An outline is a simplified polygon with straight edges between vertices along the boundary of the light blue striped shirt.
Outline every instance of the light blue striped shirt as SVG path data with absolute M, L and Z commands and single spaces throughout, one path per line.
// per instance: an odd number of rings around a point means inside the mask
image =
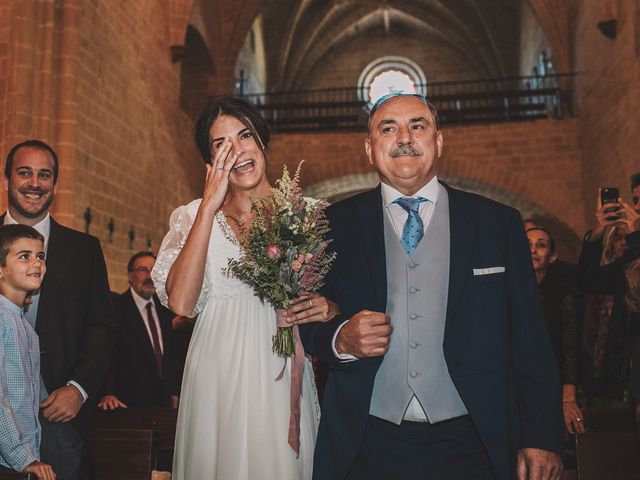
M 40 393 L 40 356 L 38 336 L 25 318 L 22 308 L 16 305 L 0 294 L 0 465 L 20 471 L 41 457 L 39 450 L 41 431 L 38 417 Z

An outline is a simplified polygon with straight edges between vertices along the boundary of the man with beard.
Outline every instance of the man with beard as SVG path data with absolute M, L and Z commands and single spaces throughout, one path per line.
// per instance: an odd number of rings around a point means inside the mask
M 48 213 L 56 192 L 58 176 L 58 157 L 50 146 L 38 140 L 29 140 L 13 146 L 6 159 L 4 184 L 8 194 L 8 210 L 1 218 L 1 224 L 25 224 L 33 227 L 45 237 L 47 273 L 39 292 L 33 292 L 30 304 L 26 306 L 26 317 L 39 335 L 41 358 L 41 401 L 40 419 L 42 426 L 41 455 L 44 462 L 51 464 L 59 480 L 91 478 L 91 468 L 87 446 L 88 430 L 91 412 L 87 398 L 95 395 L 107 369 L 115 338 L 115 328 L 109 296 L 109 286 L 103 254 L 98 238 L 61 226 Z
M 130 288 L 114 299 L 114 308 L 119 328 L 115 351 L 104 388 L 104 395 L 97 407 L 109 410 L 131 406 L 170 406 L 177 409 L 179 390 L 177 364 L 173 355 L 172 319 L 175 315 L 160 304 L 155 294 L 156 290 L 150 274 L 157 258 L 150 252 L 139 252 L 132 256 L 128 263 L 128 276 Z

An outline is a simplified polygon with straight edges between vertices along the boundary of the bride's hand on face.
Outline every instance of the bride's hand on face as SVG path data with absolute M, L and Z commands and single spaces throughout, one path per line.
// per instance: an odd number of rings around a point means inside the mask
M 299 297 L 291 301 L 291 306 L 285 312 L 285 318 L 288 323 L 292 324 L 302 324 L 314 322 L 326 322 L 332 319 L 340 313 L 338 305 L 324 297 L 318 294 L 312 294 Z
M 210 208 L 212 212 L 216 212 L 222 206 L 228 190 L 230 172 L 238 158 L 236 153 L 231 154 L 232 144 L 229 139 L 225 139 L 216 151 L 211 163 L 206 165 L 206 176 L 202 201 L 203 207 Z

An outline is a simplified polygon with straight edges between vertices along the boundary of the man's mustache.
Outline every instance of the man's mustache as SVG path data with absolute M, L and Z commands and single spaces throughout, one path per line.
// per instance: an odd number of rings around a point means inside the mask
M 145 280 L 143 283 L 143 285 L 148 286 L 154 287 L 154 284 L 152 280 L 150 278 L 149 280 Z
M 403 145 L 389 153 L 392 158 L 396 158 L 402 156 L 422 156 L 423 152 L 420 151 L 410 145 Z

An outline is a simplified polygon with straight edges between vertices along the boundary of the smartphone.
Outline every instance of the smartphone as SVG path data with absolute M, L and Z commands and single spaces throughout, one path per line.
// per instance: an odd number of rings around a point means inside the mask
M 618 187 L 604 187 L 600 189 L 600 194 L 601 204 L 604 205 L 610 203 L 617 203 L 620 195 Z M 612 213 L 616 212 L 621 208 L 618 206 L 614 206 L 605 209 L 605 213 Z M 619 215 L 612 215 L 607 217 L 606 216 L 607 220 L 617 220 L 621 218 Z
M 600 189 L 601 204 L 603 205 L 607 203 L 617 203 L 620 195 L 618 187 L 604 187 Z

